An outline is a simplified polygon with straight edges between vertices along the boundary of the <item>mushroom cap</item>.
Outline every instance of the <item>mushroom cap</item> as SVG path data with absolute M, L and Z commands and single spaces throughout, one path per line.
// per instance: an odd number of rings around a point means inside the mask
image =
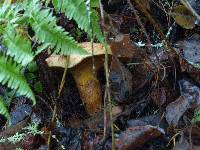
M 92 50 L 91 43 L 89 42 L 85 42 L 77 44 L 84 49 L 89 53 L 85 55 L 70 55 L 69 58 L 68 68 L 72 68 L 81 62 L 85 59 L 91 57 L 92 57 Z M 57 55 L 52 55 L 46 59 L 46 61 L 49 67 L 60 67 L 65 68 L 67 61 L 67 56 Z M 94 56 L 101 55 L 105 54 L 105 46 L 104 48 L 103 44 L 98 43 L 94 43 L 93 45 L 94 49 Z M 108 54 L 111 54 L 112 56 L 112 53 L 110 49 L 108 49 Z

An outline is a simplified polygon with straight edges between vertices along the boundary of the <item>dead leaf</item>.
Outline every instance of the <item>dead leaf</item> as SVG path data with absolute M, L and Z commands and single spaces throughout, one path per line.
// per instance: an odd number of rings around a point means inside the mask
M 178 142 L 176 142 L 175 147 L 174 146 L 173 150 L 190 150 L 190 145 L 187 140 L 184 136 L 183 132 Z
M 152 91 L 151 96 L 152 99 L 154 103 L 158 105 L 159 106 L 163 106 L 161 105 L 165 104 L 166 100 L 166 93 L 165 88 L 159 88 L 161 89 L 156 89 Z
M 199 17 L 200 19 L 199 13 L 200 15 L 200 1 L 198 0 L 181 0 L 181 3 L 185 5 L 184 6 L 188 8 L 189 12 L 190 10 L 191 12 L 195 17 L 196 15 L 196 22 L 195 22 L 198 26 L 200 22 L 200 21 Z
M 190 108 L 189 102 L 188 101 L 185 97 L 181 96 L 177 99 L 177 100 L 169 104 L 166 108 L 166 112 L 165 116 L 167 121 L 169 125 L 177 126 L 179 120 L 184 113 L 188 108 Z
M 185 131 L 181 133 L 181 137 L 179 139 L 176 143 L 174 148 L 172 149 L 175 150 L 200 150 L 200 144 L 199 146 L 200 136 L 200 131 L 198 127 L 189 127 L 183 130 Z M 193 143 L 189 143 L 189 140 L 188 140 L 190 137 L 191 135 L 191 142 Z
M 200 40 L 200 35 L 198 34 L 194 34 L 190 37 L 185 39 L 186 40 L 179 41 L 174 45 L 177 47 L 176 50 L 182 58 L 183 59 L 187 61 L 187 62 L 195 67 L 199 68 L 200 64 L 200 59 L 199 61 L 200 55 L 200 50 L 199 52 L 200 46 L 199 44 Z
M 194 84 L 186 80 L 180 80 L 179 83 L 181 95 L 185 97 L 185 100 L 186 98 L 191 107 L 197 108 L 200 104 L 200 88 L 198 87 Z
M 120 102 L 127 102 L 130 98 L 132 95 L 132 75 L 129 70 L 124 67 L 122 63 L 115 57 L 113 57 L 112 60 L 110 70 L 111 70 L 110 73 L 111 89 L 111 93 L 115 101 Z
M 179 83 L 181 95 L 177 100 L 169 104 L 166 108 L 166 114 L 165 116 L 167 121 L 170 125 L 177 126 L 179 120 L 186 110 L 190 108 L 195 108 L 199 107 L 200 103 L 200 91 L 199 87 L 198 87 L 190 82 L 186 80 L 180 80 Z
M 177 24 L 178 24 L 184 28 L 187 29 L 193 29 L 195 26 L 196 17 L 183 5 L 179 5 L 177 6 L 176 6 L 171 14 L 172 18 L 173 17 Z
M 108 45 L 110 45 L 110 48 L 113 54 L 114 55 L 118 57 L 122 57 L 131 58 L 135 55 L 138 54 L 138 48 L 135 46 L 134 45 L 131 41 L 128 34 L 120 34 L 118 35 L 117 35 L 113 42 L 112 42 Z
M 152 139 L 156 138 L 164 134 L 164 131 L 160 128 L 155 127 L 150 125 L 145 125 L 147 126 L 139 126 L 128 128 L 127 129 L 127 130 L 119 134 L 118 138 L 116 140 L 116 146 L 118 150 L 132 150 L 138 147 L 140 147 L 148 141 Z
M 128 127 L 141 126 L 147 125 L 158 126 L 162 126 L 163 128 L 165 121 L 164 123 L 162 118 L 159 114 L 155 114 L 155 115 L 146 116 L 141 118 L 135 119 L 131 119 L 127 121 L 127 125 Z

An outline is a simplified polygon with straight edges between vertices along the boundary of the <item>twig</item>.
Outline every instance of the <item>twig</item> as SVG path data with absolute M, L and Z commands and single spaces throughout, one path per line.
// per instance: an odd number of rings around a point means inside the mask
M 68 54 L 67 59 L 67 60 L 66 64 L 62 78 L 61 83 L 59 88 L 58 95 L 60 97 L 61 92 L 63 88 L 65 81 L 68 68 L 68 66 L 70 57 Z
M 106 43 L 104 44 L 105 46 L 105 57 L 104 66 L 105 70 L 106 82 L 106 88 L 105 88 L 107 95 L 109 105 L 109 109 L 110 117 L 111 123 L 110 121 L 112 136 L 112 150 L 115 150 L 115 142 L 114 131 L 113 120 L 112 107 L 112 103 L 110 91 L 109 76 L 108 61 L 108 48 Z M 101 17 L 103 24 L 105 23 L 104 14 L 103 6 L 101 2 L 101 0 L 99 0 L 100 7 Z M 103 30 L 103 34 L 105 38 L 105 34 Z M 105 109 L 104 111 L 106 111 Z M 105 127 L 105 124 L 104 125 Z
M 107 94 L 107 90 L 105 90 L 104 95 L 104 127 L 103 136 L 103 140 L 107 139 L 106 138 L 107 128 L 107 115 L 106 102 Z
M 53 115 L 51 120 L 51 124 L 54 124 L 55 120 L 57 115 L 56 116 L 57 112 L 57 108 L 56 104 L 54 104 L 54 108 L 53 112 L 52 116 Z M 51 142 L 52 131 L 49 131 L 49 134 L 47 144 L 48 150 L 50 150 L 50 146 Z

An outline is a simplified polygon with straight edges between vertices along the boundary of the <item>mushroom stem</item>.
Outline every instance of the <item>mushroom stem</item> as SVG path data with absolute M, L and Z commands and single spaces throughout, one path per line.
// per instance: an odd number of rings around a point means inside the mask
M 80 95 L 81 98 L 85 106 L 86 110 L 89 115 L 92 115 L 100 110 L 102 105 L 102 93 L 100 83 L 93 71 L 92 66 L 92 59 L 85 59 L 84 61 L 72 69 L 72 73 L 79 91 Z M 96 59 L 95 60 L 95 65 L 97 71 L 102 65 L 103 67 L 103 60 L 99 58 L 98 58 Z

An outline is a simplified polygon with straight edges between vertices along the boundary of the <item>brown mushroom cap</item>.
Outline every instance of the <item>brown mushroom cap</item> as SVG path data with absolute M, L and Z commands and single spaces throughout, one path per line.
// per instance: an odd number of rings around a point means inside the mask
M 92 52 L 91 43 L 89 42 L 85 42 L 77 44 L 84 49 L 89 53 L 85 55 L 70 55 L 69 58 L 68 68 L 72 68 L 83 61 L 83 60 L 87 58 L 92 57 Z M 66 56 L 58 55 L 51 55 L 50 57 L 46 59 L 46 61 L 49 67 L 60 67 L 65 68 L 67 62 L 67 58 Z M 94 43 L 94 56 L 101 55 L 105 54 L 105 49 L 103 45 L 103 44 L 98 43 Z M 112 54 L 111 50 L 109 48 L 108 50 L 108 54 Z

